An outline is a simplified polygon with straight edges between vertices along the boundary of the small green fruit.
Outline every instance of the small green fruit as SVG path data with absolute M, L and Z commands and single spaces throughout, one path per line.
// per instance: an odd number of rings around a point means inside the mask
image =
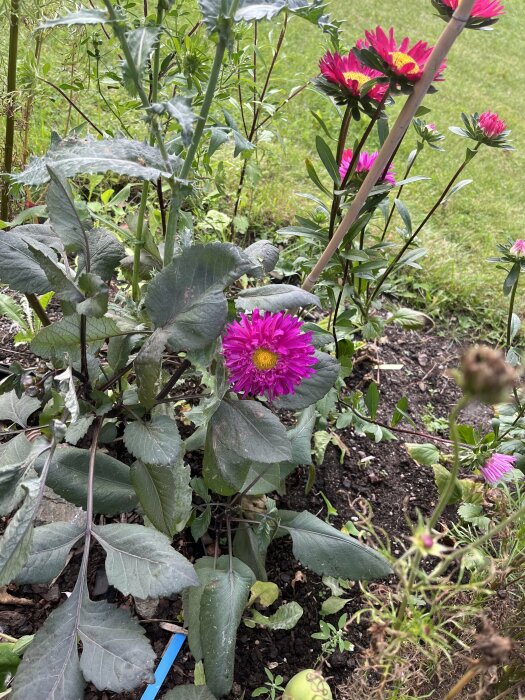
M 297 674 L 290 680 L 285 689 L 282 700 L 332 700 L 332 693 L 328 684 L 320 673 L 312 669 L 306 669 Z

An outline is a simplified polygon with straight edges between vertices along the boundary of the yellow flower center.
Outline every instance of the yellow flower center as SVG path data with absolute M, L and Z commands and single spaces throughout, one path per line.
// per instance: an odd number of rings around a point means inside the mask
M 370 80 L 369 76 L 359 72 L 353 71 L 343 72 L 344 77 L 348 82 L 352 81 L 356 81 L 358 84 L 359 91 L 363 86 L 365 84 Z
M 276 365 L 279 358 L 278 354 L 264 348 L 260 348 L 255 350 L 251 358 L 253 363 L 257 369 L 263 371 L 267 371 L 273 369 Z
M 410 76 L 419 73 L 419 67 L 416 61 L 412 57 L 407 54 L 403 52 L 395 51 L 397 52 L 390 52 L 390 56 L 394 67 L 400 70 L 408 64 L 414 64 L 414 67 L 409 70 L 407 74 Z

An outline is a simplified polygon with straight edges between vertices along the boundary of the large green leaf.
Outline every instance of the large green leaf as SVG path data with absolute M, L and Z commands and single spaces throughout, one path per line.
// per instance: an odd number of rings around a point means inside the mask
M 11 289 L 25 293 L 43 294 L 52 291 L 52 286 L 34 253 L 34 248 L 38 246 L 40 251 L 45 252 L 50 257 L 55 257 L 51 249 L 43 244 L 39 243 L 36 239 L 24 232 L 30 227 L 22 226 L 9 231 L 0 231 L 0 282 L 8 285 Z M 33 250 L 28 247 L 31 243 Z
M 201 586 L 189 592 L 190 601 L 186 608 L 189 618 L 189 630 L 191 635 L 195 619 L 198 615 L 197 632 L 199 639 L 196 652 L 190 636 L 190 645 L 193 653 L 202 652 L 207 685 L 214 695 L 218 697 L 228 694 L 232 687 L 237 630 L 252 586 L 256 582 L 253 573 L 245 564 L 235 558 L 231 562 L 233 567 L 230 571 L 230 560 L 228 556 L 220 556 L 215 563 L 211 556 L 199 560 L 199 565 L 196 569 L 201 581 Z
M 245 249 L 244 252 L 253 262 L 255 267 L 251 272 L 252 275 L 261 278 L 273 270 L 279 259 L 279 250 L 267 240 L 264 239 L 256 241 Z
M 197 245 L 187 248 L 155 277 L 149 285 L 145 303 L 149 315 L 157 328 L 161 328 L 169 333 L 168 342 L 174 350 L 192 350 L 206 347 L 220 334 L 226 321 L 227 311 L 227 304 L 223 289 L 251 268 L 253 263 L 235 246 L 229 244 L 213 243 L 206 245 Z
M 13 691 L 9 700 L 80 700 L 84 695 L 85 682 L 80 669 L 77 648 L 77 619 L 80 603 L 80 589 L 78 584 L 70 597 L 50 614 L 28 648 L 19 667 L 13 683 Z
M 28 166 L 23 172 L 12 177 L 16 182 L 29 185 L 43 185 L 49 180 L 48 165 L 63 177 L 73 177 L 82 173 L 100 173 L 111 172 L 141 179 L 155 181 L 160 177 L 171 177 L 172 173 L 166 170 L 166 165 L 159 150 L 142 142 L 120 138 L 99 140 L 68 138 L 56 144 L 42 157 L 31 159 Z M 175 173 L 180 170 L 181 160 L 175 156 L 170 156 L 170 168 Z
M 151 55 L 157 42 L 159 34 L 159 27 L 146 26 L 126 32 L 126 40 L 129 47 L 134 66 L 135 72 L 140 82 L 148 64 Z M 127 88 L 132 94 L 136 94 L 136 86 L 134 76 L 134 71 L 130 69 L 127 61 L 122 61 L 122 70 L 125 84 Z
M 328 27 L 329 23 L 324 11 L 326 5 L 325 0 L 240 0 L 234 19 L 236 22 L 243 21 L 251 21 L 270 20 L 285 9 L 317 24 L 322 28 Z M 229 11 L 231 0 L 198 0 L 204 20 L 210 32 L 214 32 L 220 29 L 224 19 L 232 17 Z
M 95 467 L 93 500 L 94 512 L 109 515 L 133 510 L 137 505 L 137 498 L 130 480 L 130 471 L 128 466 L 108 455 L 99 451 L 96 456 Z M 89 451 L 69 446 L 57 449 L 52 459 L 46 484 L 58 494 L 70 502 L 85 509 L 86 505 L 89 464 Z M 43 464 L 43 460 L 40 456 L 35 463 L 35 469 L 40 470 Z
M 113 234 L 106 229 L 97 227 L 92 229 L 88 232 L 89 240 L 89 247 L 91 267 L 91 272 L 96 274 L 104 280 L 109 280 L 118 264 L 125 255 L 125 250 L 123 246 Z M 77 271 L 81 272 L 85 267 L 84 257 L 81 254 L 78 259 Z
M 171 547 L 170 540 L 163 534 L 151 528 L 133 524 L 112 524 L 103 526 L 95 526 L 93 532 L 95 537 L 106 551 L 106 570 L 109 582 L 126 595 L 130 594 L 140 598 L 145 598 L 171 595 L 191 586 L 196 586 L 199 582 L 192 565 L 179 553 Z
M 281 408 L 293 410 L 301 410 L 315 403 L 324 397 L 328 391 L 332 388 L 339 375 L 339 364 L 336 359 L 324 352 L 316 351 L 317 364 L 314 366 L 315 372 L 311 377 L 303 380 L 295 390 L 295 393 L 281 396 L 276 399 L 274 403 L 277 408 Z
M 252 311 L 256 308 L 267 311 L 274 312 L 310 305 L 321 306 L 319 298 L 312 294 L 292 285 L 280 284 L 275 284 L 241 291 L 236 301 L 236 307 L 245 311 Z
M 145 514 L 154 526 L 163 533 L 171 537 L 185 526 L 191 514 L 192 498 L 192 489 L 189 484 L 191 477 L 190 468 L 181 461 L 169 466 L 162 466 L 147 464 L 137 461 L 131 466 L 131 480 Z
M 197 115 L 191 110 L 191 102 L 185 98 L 180 96 L 176 96 L 167 102 L 153 104 L 151 108 L 153 112 L 158 114 L 165 113 L 177 121 L 181 128 L 183 144 L 188 145 L 191 141 L 194 123 L 197 119 Z
M 30 551 L 33 532 L 33 522 L 39 503 L 40 483 L 39 479 L 28 479 L 21 484 L 21 488 L 25 493 L 25 497 L 21 505 L 9 523 L 4 533 L 0 539 L 0 587 L 8 584 L 18 575 L 25 563 Z
M 126 611 L 109 604 L 105 601 L 90 601 L 86 591 L 80 609 L 78 635 L 82 645 L 82 653 L 79 665 L 86 680 L 90 681 L 100 690 L 109 689 L 116 693 L 120 693 L 132 690 L 138 686 L 153 681 L 153 669 L 156 656 L 144 635 L 144 630 L 135 619 L 132 619 Z
M 40 406 L 40 399 L 23 394 L 19 399 L 15 390 L 11 391 L 0 395 L 0 421 L 8 421 L 16 424 L 22 427 L 27 427 L 27 421 L 30 415 L 36 411 Z
M 74 363 L 80 356 L 79 344 L 80 336 L 80 316 L 76 314 L 71 314 L 48 326 L 42 328 L 37 334 L 31 344 L 31 349 L 36 355 L 54 360 L 61 361 L 66 353 Z M 114 321 L 107 317 L 99 318 L 89 317 L 86 321 L 86 336 L 88 353 L 94 353 L 100 348 L 107 338 L 122 335 L 122 331 L 118 327 Z
M 126 426 L 124 433 L 124 443 L 128 451 L 138 459 L 148 464 L 165 465 L 175 464 L 178 460 L 181 452 L 181 441 L 176 422 L 167 416 L 159 415 L 153 417 L 149 422 L 141 421 L 129 422 Z
M 54 256 L 49 255 L 48 250 L 41 250 L 41 244 L 28 243 L 28 248 L 41 268 L 44 272 L 57 298 L 61 300 L 73 302 L 81 302 L 84 296 L 66 271 L 65 267 L 57 262 Z
M 268 581 L 268 576 L 266 570 L 266 554 L 267 548 L 261 547 L 260 542 L 256 536 L 252 527 L 249 523 L 239 522 L 233 541 L 233 551 L 236 557 L 246 564 L 254 573 L 258 581 Z
M 288 436 L 292 445 L 292 458 L 289 462 L 281 463 L 281 477 L 284 478 L 294 471 L 298 465 L 308 465 L 312 464 L 311 447 L 312 436 L 316 420 L 316 410 L 313 404 L 301 412 L 299 419 L 296 426 L 288 431 Z
M 47 441 L 43 445 L 39 442 L 30 442 L 23 433 L 0 446 L 0 515 L 8 515 L 23 497 L 23 491 L 18 487 L 33 459 L 48 446 Z
M 135 359 L 134 364 L 139 401 L 144 408 L 149 409 L 155 405 L 157 392 L 157 384 L 160 374 L 163 354 L 166 346 L 169 335 L 168 329 L 158 328 L 152 334 L 143 344 Z
M 250 400 L 237 401 L 223 400 L 209 422 L 206 448 L 209 461 L 212 457 L 222 478 L 233 487 L 238 488 L 243 485 L 251 465 L 256 470 L 266 465 L 290 460 L 292 455 L 292 447 L 285 428 L 278 418 L 261 403 Z
M 71 549 L 84 533 L 84 528 L 72 523 L 62 522 L 57 522 L 34 528 L 32 541 L 29 556 L 23 568 L 16 577 L 17 584 L 40 584 L 47 583 L 55 579 L 63 570 L 67 562 L 68 555 Z
M 392 573 L 391 566 L 380 554 L 356 539 L 344 534 L 307 511 L 299 513 L 291 511 L 279 511 L 280 527 L 292 536 L 294 556 L 303 564 L 319 575 L 326 575 L 354 580 L 368 580 L 385 577 Z
M 87 231 L 92 226 L 89 217 L 85 213 L 81 216 L 75 206 L 72 193 L 67 181 L 62 179 L 52 168 L 48 166 L 50 181 L 46 198 L 46 203 L 50 222 L 55 233 L 59 236 L 68 252 L 82 252 L 85 256 L 89 249 L 89 243 Z

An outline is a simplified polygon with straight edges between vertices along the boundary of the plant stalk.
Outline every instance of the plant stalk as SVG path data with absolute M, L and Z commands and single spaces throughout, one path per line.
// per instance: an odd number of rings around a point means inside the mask
M 423 148 L 424 142 L 418 141 L 416 148 L 416 152 L 412 160 L 407 167 L 403 176 L 403 180 L 407 179 L 416 161 L 418 156 Z M 393 203 L 386 221 L 381 237 L 381 242 L 383 242 L 386 236 L 392 218 L 395 210 L 395 203 Z M 405 185 L 401 185 L 398 190 L 396 194 L 395 199 L 399 199 L 401 195 Z
M 509 304 L 509 308 L 507 321 L 506 338 L 506 345 L 505 350 L 507 354 L 511 348 L 512 340 L 512 319 L 515 301 L 515 298 L 519 282 L 519 272 L 518 274 L 512 288 L 510 296 Z
M 7 83 L 6 87 L 7 97 L 5 124 L 4 167 L 3 166 L 4 176 L 9 175 L 12 171 L 14 151 L 15 120 L 16 100 L 15 94 L 16 90 L 19 29 L 19 18 L 20 0 L 11 0 L 9 23 L 10 21 Z M 4 221 L 9 220 L 9 182 L 7 178 L 2 181 L 2 194 L 0 206 L 0 218 Z

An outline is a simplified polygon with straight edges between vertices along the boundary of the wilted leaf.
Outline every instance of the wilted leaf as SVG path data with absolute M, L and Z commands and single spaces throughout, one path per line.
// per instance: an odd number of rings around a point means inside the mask
M 299 603 L 292 601 L 281 605 L 276 612 L 270 616 L 265 616 L 256 610 L 252 610 L 252 616 L 251 620 L 245 620 L 245 624 L 250 627 L 257 625 L 273 630 L 289 630 L 294 628 L 303 614 L 303 609 Z

